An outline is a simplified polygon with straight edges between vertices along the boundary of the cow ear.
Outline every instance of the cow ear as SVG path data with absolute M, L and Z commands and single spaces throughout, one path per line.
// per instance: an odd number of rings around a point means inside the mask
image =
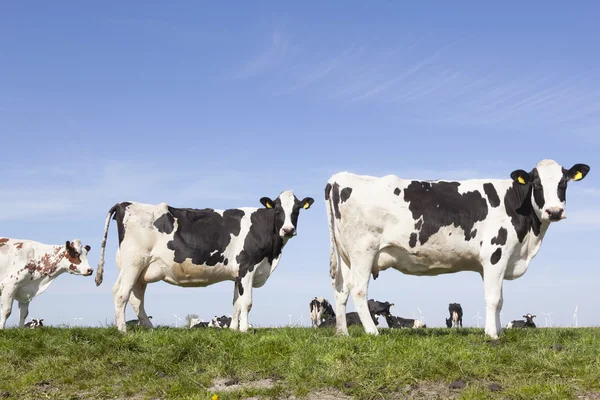
M 314 199 L 310 197 L 307 197 L 303 199 L 301 203 L 303 209 L 309 209 L 312 204 L 314 203 Z
M 523 185 L 529 184 L 531 180 L 530 175 L 526 171 L 522 170 L 519 169 L 512 172 L 510 176 L 513 181 Z
M 83 248 L 85 248 L 87 252 L 90 252 L 91 250 L 91 246 L 89 245 L 87 245 Z
M 67 240 L 65 246 L 66 250 L 70 250 L 72 248 L 71 243 L 71 242 Z
M 577 181 L 581 180 L 586 176 L 590 169 L 589 165 L 583 164 L 575 164 L 568 172 L 568 178 Z
M 265 207 L 269 209 L 275 208 L 274 207 L 274 203 L 270 198 L 266 197 L 262 197 L 260 200 L 260 203 Z

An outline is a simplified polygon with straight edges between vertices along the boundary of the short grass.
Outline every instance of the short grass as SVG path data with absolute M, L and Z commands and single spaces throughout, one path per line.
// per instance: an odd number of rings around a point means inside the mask
M 33 399 L 51 398 L 62 399 L 168 399 L 209 399 L 216 394 L 222 399 L 306 397 L 326 398 L 325 392 L 359 399 L 451 397 L 460 398 L 562 399 L 583 396 L 600 400 L 600 328 L 515 330 L 504 331 L 499 341 L 487 341 L 481 329 L 380 330 L 378 337 L 369 336 L 354 326 L 349 337 L 337 337 L 332 329 L 288 328 L 253 330 L 245 334 L 228 330 L 157 328 L 153 330 L 137 329 L 123 336 L 114 328 L 44 328 L 36 330 L 10 329 L 0 332 L 0 398 Z M 463 388 L 449 389 L 449 384 L 461 379 Z M 218 379 L 230 381 L 228 386 L 212 387 Z M 269 384 L 257 387 L 250 383 L 266 379 Z M 490 384 L 496 384 L 495 390 L 490 390 Z

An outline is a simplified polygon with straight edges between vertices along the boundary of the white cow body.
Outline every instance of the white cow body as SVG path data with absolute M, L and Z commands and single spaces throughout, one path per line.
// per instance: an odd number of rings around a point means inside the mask
M 5 328 L 6 321 L 11 314 L 13 301 L 16 299 L 19 303 L 20 316 L 19 327 L 23 327 L 28 313 L 29 304 L 35 296 L 42 294 L 58 276 L 66 272 L 73 274 L 87 276 L 91 275 L 93 271 L 88 262 L 87 257 L 89 246 L 82 246 L 79 240 L 75 240 L 64 245 L 48 245 L 34 241 L 4 238 L 0 238 L 0 293 L 2 297 L 2 314 L 0 320 L 0 330 Z
M 331 176 L 326 188 L 326 197 L 331 243 L 330 272 L 335 293 L 338 333 L 348 334 L 344 319 L 347 300 L 350 292 L 367 333 L 377 334 L 377 330 L 368 313 L 366 301 L 370 273 L 376 278 L 380 271 L 393 268 L 406 274 L 432 276 L 463 271 L 472 271 L 483 275 L 486 303 L 486 333 L 496 339 L 501 329 L 499 315 L 502 305 L 502 281 L 516 279 L 523 275 L 538 252 L 550 222 L 564 218 L 564 196 L 557 195 L 557 186 L 566 188 L 566 182 L 576 176 L 580 181 L 590 169 L 587 165 L 577 164 L 569 172 L 550 160 L 544 160 L 530 173 L 520 170 L 513 172 L 513 180 L 489 179 L 478 179 L 459 181 L 423 181 L 404 179 L 391 175 L 379 178 L 343 172 Z

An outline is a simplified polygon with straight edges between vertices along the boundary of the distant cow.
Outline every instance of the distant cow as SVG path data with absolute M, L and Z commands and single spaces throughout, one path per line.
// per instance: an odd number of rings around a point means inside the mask
M 317 326 L 323 321 L 330 317 L 335 317 L 335 313 L 331 305 L 328 300 L 322 297 L 314 297 L 309 304 L 310 315 L 312 326 Z
M 35 318 L 31 320 L 33 321 L 27 322 L 24 326 L 25 328 L 34 329 L 38 328 L 43 327 L 43 320 L 45 319 L 35 319 Z
M 141 325 L 140 320 L 138 319 L 134 319 L 126 322 L 126 326 L 129 327 Z M 151 320 L 152 318 L 152 316 L 147 317 Z
M 509 323 L 506 328 L 508 329 L 515 328 L 536 328 L 536 324 L 532 320 L 537 317 L 536 316 L 529 313 L 525 315 L 522 316 L 526 319 L 524 320 L 514 320 Z
M 454 327 L 462 327 L 462 323 L 463 311 L 461 305 L 458 303 L 450 303 L 449 308 L 450 318 L 446 318 L 446 324 L 448 328 Z
M 210 326 L 218 328 L 229 328 L 231 324 L 233 318 L 228 316 L 224 315 L 220 317 L 215 316 L 212 320 Z
M 262 287 L 280 262 L 282 251 L 288 240 L 296 235 L 300 209 L 308 209 L 315 202 L 310 196 L 298 201 L 292 191 L 284 191 L 274 201 L 265 196 L 259 200 L 264 208 L 241 208 L 228 210 L 176 208 L 164 203 L 153 205 L 134 202 L 125 202 L 114 205 L 108 212 L 95 284 L 100 285 L 103 279 L 104 253 L 111 218 L 116 219 L 119 242 L 116 259 L 120 272 L 113 289 L 117 326 L 120 331 L 126 331 L 125 318 L 125 307 L 128 300 L 144 326 L 152 327 L 144 308 L 144 296 L 147 284 L 160 281 L 183 287 L 203 287 L 227 280 L 234 281 L 234 303 L 231 329 L 248 330 L 248 314 L 252 306 L 252 288 Z
M 375 177 L 345 172 L 334 174 L 325 185 L 325 197 L 330 237 L 330 274 L 335 294 L 335 308 L 338 334 L 348 335 L 348 331 L 345 321 L 347 300 L 350 293 L 366 332 L 375 335 L 379 333 L 369 314 L 367 303 L 370 276 L 392 267 L 406 274 L 432 276 L 463 271 L 474 271 L 482 276 L 485 295 L 486 313 L 485 333 L 496 340 L 501 331 L 500 314 L 503 302 L 502 292 L 503 280 L 513 280 L 523 275 L 536 254 L 551 223 L 565 218 L 566 192 L 568 182 L 582 180 L 591 168 L 586 164 L 576 164 L 568 170 L 551 160 L 542 160 L 529 172 L 519 169 L 510 174 L 511 179 L 475 179 L 459 181 L 403 179 L 393 175 Z
M 381 302 L 370 299 L 368 301 L 368 305 L 371 317 L 375 325 L 379 324 L 378 320 L 379 316 L 389 314 L 390 307 L 394 305 L 387 302 Z M 357 312 L 351 312 L 346 314 L 345 314 L 347 326 L 356 325 L 362 325 L 362 323 Z M 319 326 L 324 328 L 336 326 L 336 316 L 331 316 L 321 323 Z
M 0 238 L 0 288 L 2 307 L 0 322 L 0 329 L 4 329 L 12 310 L 13 302 L 16 298 L 19 304 L 19 327 L 23 327 L 28 314 L 29 304 L 35 296 L 42 294 L 57 277 L 66 272 L 76 275 L 90 276 L 93 271 L 88 262 L 87 253 L 91 250 L 90 246 L 82 246 L 80 240 L 66 241 L 65 245 L 49 245 L 29 240 L 24 240 L 5 238 Z
M 392 314 L 386 314 L 385 318 L 389 328 L 395 329 L 400 328 L 426 328 L 426 324 L 418 319 L 408 319 L 390 315 Z
M 192 318 L 190 321 L 190 328 L 205 328 L 210 326 L 208 325 L 212 323 L 210 322 L 205 322 L 201 320 L 198 318 Z

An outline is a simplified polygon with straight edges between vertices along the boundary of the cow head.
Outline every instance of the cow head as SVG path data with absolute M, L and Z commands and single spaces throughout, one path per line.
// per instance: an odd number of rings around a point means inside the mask
M 542 221 L 550 222 L 557 221 L 566 218 L 565 206 L 566 204 L 566 191 L 568 182 L 581 180 L 586 176 L 590 169 L 589 165 L 583 164 L 576 164 L 568 170 L 562 167 L 553 160 L 542 160 L 537 165 L 530 173 L 523 170 L 516 170 L 511 173 L 511 177 L 516 184 L 524 187 L 528 194 L 530 188 L 531 203 L 538 218 Z
M 536 318 L 536 315 L 533 315 L 529 313 L 525 315 L 522 316 L 529 322 L 533 322 L 533 319 Z
M 376 301 L 372 299 L 368 299 L 368 307 L 371 314 L 378 315 L 391 315 L 391 313 L 390 308 L 394 306 L 394 303 Z
M 446 321 L 446 325 L 448 328 L 452 328 L 452 322 L 451 318 L 446 318 L 445 321 Z
M 90 276 L 93 272 L 93 270 L 89 263 L 87 256 L 88 252 L 92 249 L 89 245 L 82 246 L 79 239 L 76 239 L 72 241 L 66 241 L 65 248 L 67 256 L 67 260 L 71 263 L 68 270 L 69 273 L 76 275 Z
M 264 197 L 260 199 L 261 204 L 268 209 L 273 209 L 275 213 L 275 226 L 278 234 L 282 239 L 286 240 L 296 235 L 297 223 L 300 209 L 308 209 L 314 203 L 314 199 L 310 197 L 306 197 L 300 202 L 296 197 L 292 191 L 284 191 L 274 201 L 267 197 Z

